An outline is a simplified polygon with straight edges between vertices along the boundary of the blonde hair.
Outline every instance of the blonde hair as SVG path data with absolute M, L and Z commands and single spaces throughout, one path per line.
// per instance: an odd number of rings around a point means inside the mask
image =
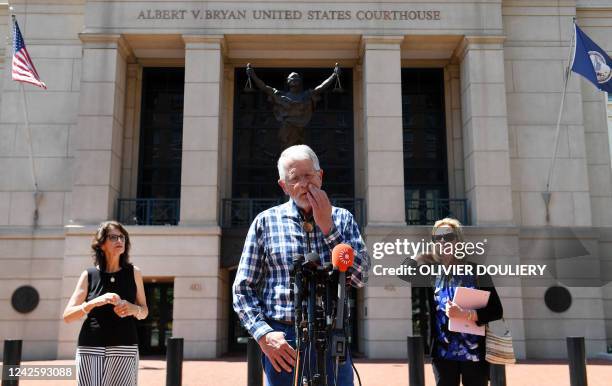
M 457 219 L 451 218 L 445 218 L 440 220 L 436 221 L 432 229 L 432 236 L 434 236 L 436 232 L 440 227 L 444 226 L 452 228 L 457 237 L 458 241 L 463 241 L 462 225 Z

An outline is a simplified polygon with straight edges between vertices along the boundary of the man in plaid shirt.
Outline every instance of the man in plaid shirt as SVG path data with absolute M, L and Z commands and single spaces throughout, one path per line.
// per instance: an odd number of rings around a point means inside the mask
M 278 162 L 279 178 L 278 183 L 290 199 L 287 203 L 265 210 L 256 217 L 249 229 L 233 286 L 233 306 L 244 326 L 259 344 L 264 354 L 262 359 L 268 386 L 289 386 L 292 381 L 296 355 L 295 344 L 293 290 L 290 280 L 290 270 L 294 255 L 306 255 L 308 239 L 311 251 L 319 254 L 322 264 L 331 263 L 331 250 L 339 243 L 350 244 L 355 251 L 353 271 L 349 279 L 352 286 L 359 287 L 365 286 L 370 259 L 356 223 L 351 213 L 344 209 L 332 206 L 326 193 L 321 189 L 323 174 L 317 157 L 313 150 L 304 144 L 287 148 L 281 155 Z M 329 356 L 328 361 L 329 385 L 353 385 L 353 372 L 348 359 L 339 369 L 336 383 Z M 315 227 L 309 228 L 307 222 L 314 223 Z

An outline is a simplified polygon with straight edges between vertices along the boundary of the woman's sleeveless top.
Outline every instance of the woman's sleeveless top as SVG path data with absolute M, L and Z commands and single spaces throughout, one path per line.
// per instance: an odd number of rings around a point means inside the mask
M 114 305 L 108 304 L 92 309 L 83 324 L 78 339 L 78 346 L 96 346 L 101 347 L 139 344 L 135 317 L 131 316 L 121 318 L 113 311 Z M 117 272 L 111 273 L 102 272 L 96 267 L 87 269 L 88 279 L 88 294 L 86 300 L 88 301 L 109 292 L 118 294 L 122 299 L 135 304 L 136 296 L 136 284 L 134 278 L 134 266 L 130 264 Z

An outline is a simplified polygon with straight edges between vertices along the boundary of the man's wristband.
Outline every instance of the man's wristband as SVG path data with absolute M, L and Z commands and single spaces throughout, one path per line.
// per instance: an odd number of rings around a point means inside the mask
M 88 312 L 85 307 L 86 307 L 86 302 L 83 302 L 80 306 L 81 311 L 86 315 L 88 314 Z

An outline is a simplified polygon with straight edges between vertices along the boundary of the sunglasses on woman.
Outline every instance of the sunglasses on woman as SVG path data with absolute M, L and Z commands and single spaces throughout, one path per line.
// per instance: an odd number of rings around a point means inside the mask
M 438 234 L 432 235 L 432 241 L 435 242 L 439 242 L 443 241 L 448 242 L 452 242 L 457 240 L 457 236 L 455 233 L 451 232 L 450 233 Z

